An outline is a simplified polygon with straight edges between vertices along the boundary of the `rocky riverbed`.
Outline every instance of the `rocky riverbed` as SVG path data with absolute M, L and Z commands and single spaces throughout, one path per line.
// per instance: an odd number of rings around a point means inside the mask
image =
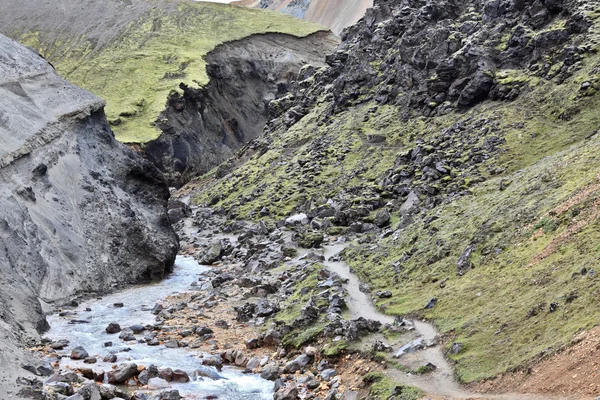
M 280 227 L 230 221 L 208 208 L 190 209 L 185 203 L 174 201 L 169 214 L 173 220 L 182 219 L 175 225 L 183 245 L 173 274 L 163 281 L 133 288 L 64 308 L 47 319 L 52 327 L 36 350 L 45 356 L 45 363 L 28 367 L 42 378 L 27 382 L 22 392 L 45 399 L 178 399 L 182 396 L 191 399 L 353 399 L 366 397 L 371 385 L 382 379 L 381 372 L 389 369 L 398 381 L 397 392 L 417 390 L 402 384 L 418 386 L 442 395 L 465 395 L 453 378 L 452 369 L 443 356 L 434 327 L 426 323 L 385 315 L 373 306 L 372 297 L 385 297 L 387 293 L 370 293 L 342 260 L 347 237 L 323 237 L 310 241 L 299 239 L 297 232 L 306 222 L 302 215 L 291 217 Z

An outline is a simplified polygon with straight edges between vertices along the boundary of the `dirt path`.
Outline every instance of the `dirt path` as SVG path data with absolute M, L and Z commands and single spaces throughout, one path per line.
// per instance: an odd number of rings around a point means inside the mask
M 397 342 L 391 343 L 394 354 L 402 346 L 417 339 L 421 339 L 425 342 L 432 345 L 416 352 L 403 355 L 401 359 L 404 364 L 408 364 L 416 367 L 432 362 L 438 369 L 428 374 L 413 374 L 404 372 L 394 368 L 390 368 L 385 372 L 398 383 L 418 387 L 429 395 L 440 396 L 436 398 L 469 399 L 511 400 L 520 400 L 575 399 L 580 397 L 570 397 L 547 395 L 509 394 L 483 394 L 471 392 L 462 386 L 454 377 L 453 368 L 444 356 L 441 346 L 434 345 L 435 341 L 439 334 L 434 326 L 429 323 L 415 320 L 411 321 L 414 325 L 414 334 L 401 337 Z M 329 246 L 324 246 L 323 254 L 325 258 L 324 265 L 327 269 L 338 274 L 346 282 L 345 287 L 348 292 L 346 300 L 351 320 L 361 317 L 368 319 L 376 320 L 384 324 L 394 322 L 394 317 L 379 312 L 368 295 L 360 290 L 360 281 L 356 275 L 351 272 L 349 267 L 345 262 L 332 260 L 348 245 L 344 243 L 337 243 Z

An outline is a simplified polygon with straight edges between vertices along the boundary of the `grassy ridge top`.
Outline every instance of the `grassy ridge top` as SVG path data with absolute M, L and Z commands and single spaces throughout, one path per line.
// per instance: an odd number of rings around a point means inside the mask
M 120 15 L 129 11 L 127 5 L 114 8 L 113 14 L 118 17 L 111 22 L 102 21 L 100 28 L 89 19 L 90 28 L 75 32 L 57 22 L 56 32 L 51 33 L 40 30 L 26 30 L 23 26 L 10 28 L 10 23 L 5 22 L 0 28 L 46 56 L 66 79 L 104 98 L 107 102 L 106 113 L 111 122 L 118 140 L 128 143 L 143 143 L 155 139 L 160 133 L 153 124 L 165 106 L 167 95 L 173 90 L 178 90 L 180 83 L 193 87 L 200 87 L 208 82 L 203 56 L 222 43 L 240 39 L 253 34 L 271 32 L 286 33 L 302 37 L 322 29 L 320 26 L 277 13 L 214 3 L 161 2 L 159 7 L 147 7 L 153 3 L 139 0 L 133 4 L 133 19 L 129 22 Z M 90 12 L 99 12 L 101 18 L 103 13 L 90 6 Z M 106 43 L 105 36 L 112 36 Z

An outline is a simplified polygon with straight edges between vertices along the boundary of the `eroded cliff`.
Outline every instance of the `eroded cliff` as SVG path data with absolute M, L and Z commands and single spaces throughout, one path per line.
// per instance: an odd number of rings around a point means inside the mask
M 109 128 L 103 112 L 103 100 L 68 83 L 56 74 L 52 67 L 34 52 L 10 39 L 0 35 L 0 187 L 0 349 L 0 389 L 8 394 L 5 384 L 15 385 L 11 378 L 21 367 L 21 353 L 16 344 L 23 345 L 47 328 L 41 304 L 67 302 L 79 296 L 105 293 L 121 286 L 164 276 L 171 269 L 178 247 L 176 238 L 169 224 L 166 207 L 169 192 L 160 172 L 136 152 L 117 142 Z

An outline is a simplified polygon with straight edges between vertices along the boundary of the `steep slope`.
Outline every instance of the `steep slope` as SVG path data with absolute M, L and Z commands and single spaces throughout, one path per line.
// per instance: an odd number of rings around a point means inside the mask
M 271 120 L 265 133 L 213 174 L 198 179 L 187 187 L 197 192 L 196 202 L 211 205 L 231 219 L 263 219 L 268 225 L 300 212 L 306 213 L 307 224 L 296 228 L 300 237 L 344 235 L 358 240 L 343 256 L 372 290 L 390 293 L 375 299 L 380 308 L 393 315 L 411 315 L 434 320 L 443 334 L 449 358 L 456 362 L 456 374 L 465 383 L 515 370 L 568 346 L 580 331 L 596 326 L 600 313 L 596 305 L 600 284 L 595 265 L 599 252 L 598 188 L 599 134 L 598 98 L 600 62 L 598 51 L 600 3 L 596 1 L 438 1 L 398 0 L 376 2 L 374 10 L 345 33 L 342 44 L 328 59 L 328 68 L 307 68 L 287 94 L 270 103 Z
M 205 173 L 230 157 L 246 143 L 255 138 L 261 133 L 268 119 L 268 103 L 277 96 L 286 92 L 288 86 L 305 64 L 324 66 L 324 57 L 339 43 L 329 32 L 320 32 L 301 38 L 280 34 L 254 35 L 244 39 L 220 45 L 205 57 L 210 84 L 200 89 L 182 85 L 183 94 L 174 93 L 170 94 L 166 110 L 160 115 L 158 126 L 162 133 L 160 137 L 146 144 L 144 152 L 161 170 L 165 171 L 173 184 L 180 185 L 187 182 L 191 177 Z
M 0 5 L 0 32 L 33 48 L 49 60 L 66 79 L 104 98 L 107 102 L 106 113 L 119 141 L 129 143 L 144 143 L 157 138 L 160 134 L 155 122 L 162 111 L 171 92 L 183 92 L 179 85 L 198 89 L 209 82 L 203 57 L 221 43 L 240 39 L 256 33 L 275 32 L 292 34 L 301 37 L 323 29 L 323 27 L 273 12 L 207 2 L 194 2 L 187 0 L 134 0 L 125 2 L 117 0 L 94 0 L 83 3 L 76 0 L 38 1 L 33 4 L 16 0 L 5 0 Z
M 273 10 L 287 14 L 326 26 L 332 30 L 335 34 L 340 34 L 344 28 L 352 25 L 365 15 L 367 9 L 373 6 L 373 0 L 362 0 L 358 1 L 350 0 L 241 0 L 232 3 L 238 5 Z
M 0 393 L 8 393 L 8 387 L 15 385 L 11 375 L 20 373 L 22 353 L 15 347 L 36 338 L 47 326 L 42 310 L 42 303 L 63 303 L 82 295 L 100 294 L 124 285 L 161 277 L 171 269 L 178 247 L 176 238 L 169 224 L 166 211 L 168 189 L 158 170 L 135 152 L 116 141 L 108 126 L 103 111 L 104 102 L 99 98 L 67 83 L 41 58 L 29 49 L 0 35 L 0 182 L 0 338 Z

